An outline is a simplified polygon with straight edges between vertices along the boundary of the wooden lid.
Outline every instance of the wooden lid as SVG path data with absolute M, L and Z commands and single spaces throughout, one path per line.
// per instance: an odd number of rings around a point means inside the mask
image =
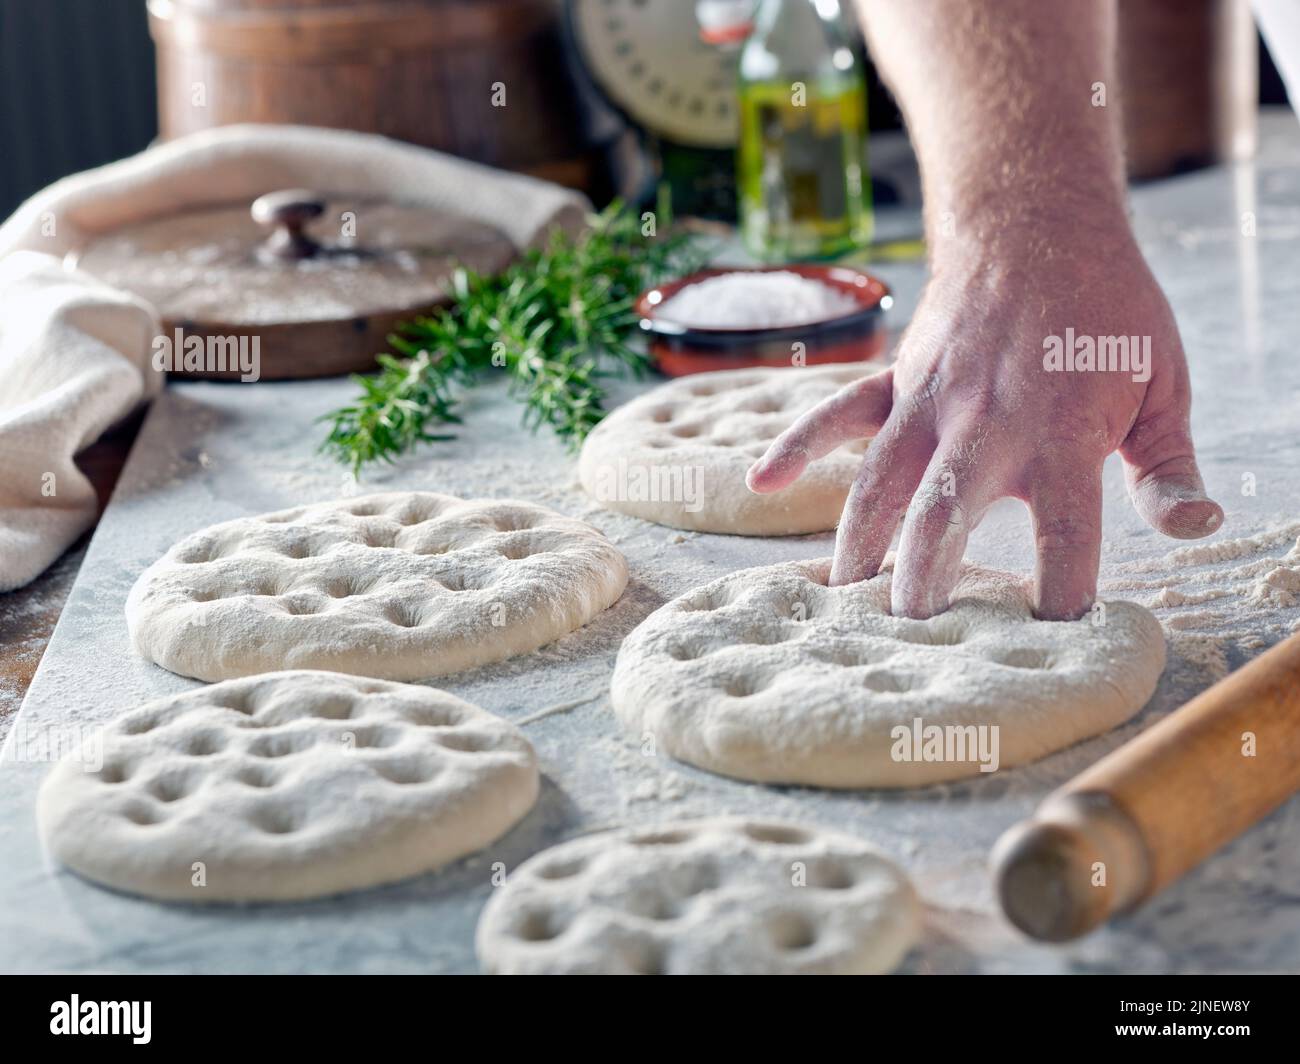
M 326 199 L 308 190 L 286 190 L 265 195 L 250 205 L 216 205 L 120 228 L 69 254 L 67 263 L 148 300 L 157 310 L 168 334 L 259 339 L 261 380 L 324 376 L 370 369 L 395 323 L 450 302 L 450 279 L 457 265 L 486 274 L 501 270 L 517 251 L 508 237 L 495 228 L 449 212 L 376 200 Z M 240 375 L 208 365 L 196 370 L 192 365 L 180 375 L 222 378 Z

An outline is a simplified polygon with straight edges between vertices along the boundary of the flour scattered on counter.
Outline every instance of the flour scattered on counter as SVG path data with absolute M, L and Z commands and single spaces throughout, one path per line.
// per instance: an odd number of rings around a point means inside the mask
M 1244 650 L 1261 650 L 1270 646 L 1269 641 L 1256 634 L 1237 630 L 1224 633 L 1223 638 L 1233 642 Z M 1300 631 L 1300 622 L 1291 628 L 1291 631 Z
M 1199 593 L 1184 593 L 1170 588 L 1166 588 L 1146 602 L 1149 609 L 1175 607 L 1200 604 L 1232 595 L 1232 591 L 1221 589 L 1213 589 Z
M 1163 621 L 1167 628 L 1178 630 L 1193 629 L 1222 619 L 1223 615 L 1213 611 L 1190 611 L 1186 613 L 1172 615 Z
M 1300 619 L 1284 612 L 1300 607 L 1300 521 L 1289 520 L 1249 536 L 1179 547 L 1158 558 L 1125 563 L 1114 567 L 1115 575 L 1102 584 L 1105 592 L 1155 591 L 1144 604 L 1155 611 L 1180 609 L 1161 617 L 1174 650 L 1217 677 L 1228 672 L 1228 651 L 1233 647 L 1252 654 L 1300 628 Z M 1213 602 L 1213 609 L 1181 609 Z
M 36 670 L 76 573 L 86 555 L 86 544 L 84 540 L 68 551 L 49 569 L 19 594 L 0 595 L 0 745 L 4 739 L 21 706 L 26 688 L 26 681 Z
M 1185 632 L 1176 630 L 1168 632 L 1170 647 L 1173 655 L 1182 658 L 1204 673 L 1208 682 L 1213 683 L 1227 675 L 1230 671 L 1226 651 L 1224 639 L 1211 635 Z
M 1107 577 L 1102 583 L 1103 588 L 1110 592 L 1130 592 L 1172 588 L 1181 582 L 1183 578 L 1178 576 L 1149 579 L 1142 579 L 1121 575 Z M 1126 568 L 1126 563 L 1119 563 L 1112 568 L 1122 573 Z
M 625 799 L 627 803 L 663 801 L 679 801 L 692 790 L 692 783 L 679 773 L 663 771 L 659 766 L 661 758 L 642 756 L 636 749 L 617 739 L 605 738 L 598 742 L 603 757 L 621 774 L 641 776 L 632 785 Z
M 513 722 L 518 726 L 526 725 L 551 716 L 568 713 L 575 709 L 588 704 L 604 696 L 605 692 L 603 689 L 585 697 L 551 706 L 545 708 Z
M 1294 556 L 1297 564 L 1291 565 L 1280 564 L 1259 578 L 1251 589 L 1247 597 L 1250 602 L 1261 607 L 1274 606 L 1284 608 L 1291 608 L 1300 604 L 1300 542 L 1298 539 L 1296 548 L 1286 557 L 1289 562 Z
M 1286 525 L 1260 533 L 1254 536 L 1195 545 L 1177 549 L 1165 555 L 1163 562 L 1170 566 L 1194 566 L 1236 559 L 1259 553 L 1297 539 L 1300 535 L 1300 521 L 1295 521 Z

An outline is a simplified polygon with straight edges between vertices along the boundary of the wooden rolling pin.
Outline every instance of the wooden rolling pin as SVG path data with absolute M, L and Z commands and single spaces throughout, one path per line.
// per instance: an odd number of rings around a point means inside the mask
M 1062 941 L 1080 936 L 1116 914 L 1134 908 L 1272 811 L 1300 788 L 1300 637 L 1297 633 L 1215 685 L 1048 796 L 1033 817 L 1010 828 L 993 848 L 992 861 L 1000 903 L 1011 922 L 1035 939 Z

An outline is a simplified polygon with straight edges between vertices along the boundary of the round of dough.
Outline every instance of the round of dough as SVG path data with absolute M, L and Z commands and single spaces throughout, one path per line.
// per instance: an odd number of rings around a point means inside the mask
M 601 833 L 573 840 L 539 854 L 512 872 L 486 905 L 477 930 L 480 965 L 492 974 L 880 974 L 894 969 L 919 937 L 922 910 L 911 883 L 895 865 L 856 837 L 811 826 L 728 817 Z
M 133 644 L 141 655 L 178 674 L 213 681 L 287 668 L 327 669 L 394 680 L 420 680 L 527 653 L 584 625 L 619 598 L 628 579 L 625 559 L 596 528 L 537 505 L 507 500 L 463 500 L 433 493 L 401 492 L 346 499 L 229 521 L 185 537 L 142 575 L 128 597 L 126 613 Z
M 55 859 L 87 878 L 120 890 L 162 899 L 201 902 L 304 899 L 368 887 L 430 871 L 493 843 L 521 819 L 535 803 L 540 783 L 535 755 L 528 741 L 510 723 L 440 690 L 322 672 L 293 671 L 231 681 L 156 701 L 121 716 L 102 730 L 102 758 L 67 759 L 54 767 L 39 792 L 37 814 L 44 842 Z
M 1010 574 L 966 565 L 947 611 L 924 622 L 890 615 L 890 571 L 858 584 L 828 588 L 829 559 L 738 571 L 669 602 L 634 630 L 620 649 L 612 684 L 613 707 L 624 725 L 638 736 L 648 734 L 671 756 L 720 774 L 753 781 L 847 788 L 917 786 L 1029 762 L 1121 724 L 1141 709 L 1154 690 L 1166 659 L 1163 632 L 1150 612 L 1130 602 L 1111 602 L 1078 622 L 1050 622 L 1034 619 L 1026 582 Z
M 855 363 L 799 368 L 769 368 L 724 371 L 688 376 L 661 386 L 609 413 L 586 439 L 578 462 L 582 486 L 601 506 L 675 528 L 747 535 L 790 535 L 826 531 L 836 527 L 847 493 L 861 465 L 869 439 L 854 440 L 809 465 L 798 481 L 780 492 L 761 495 L 749 491 L 745 478 L 749 467 L 796 418 L 849 383 L 880 371 L 880 366 Z

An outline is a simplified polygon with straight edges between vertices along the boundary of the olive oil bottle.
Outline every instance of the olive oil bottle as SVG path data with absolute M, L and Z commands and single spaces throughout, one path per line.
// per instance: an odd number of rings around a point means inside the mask
M 760 0 L 755 16 L 754 31 L 742 49 L 739 67 L 740 136 L 737 167 L 742 235 L 751 255 L 769 261 L 837 257 L 866 245 L 871 237 L 872 221 L 869 174 L 866 161 L 867 128 L 864 62 L 853 30 L 838 0 Z

